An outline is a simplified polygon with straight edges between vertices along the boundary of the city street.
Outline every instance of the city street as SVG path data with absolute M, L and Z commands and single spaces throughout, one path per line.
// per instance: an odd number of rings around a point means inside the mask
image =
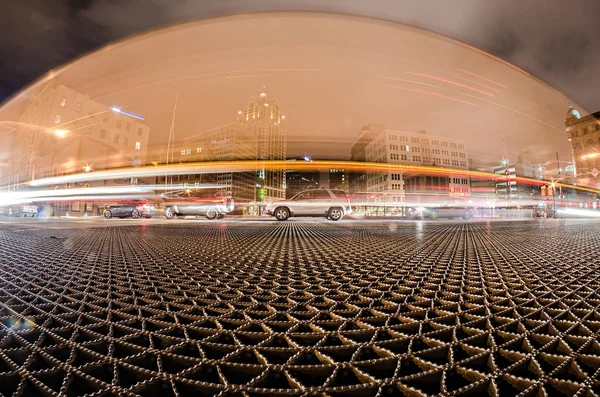
M 448 395 L 598 395 L 600 359 L 600 261 L 597 256 L 600 243 L 600 221 L 582 220 L 475 221 L 380 221 L 296 219 L 280 223 L 267 219 L 246 220 L 231 218 L 220 221 L 192 220 L 16 219 L 2 218 L 0 222 L 0 392 L 4 395 L 44 395 L 243 396 L 323 395 L 340 396 Z

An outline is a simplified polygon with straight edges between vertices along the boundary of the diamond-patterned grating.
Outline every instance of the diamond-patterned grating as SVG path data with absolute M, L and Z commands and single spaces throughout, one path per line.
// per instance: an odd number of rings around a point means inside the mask
M 78 395 L 207 396 L 293 396 L 498 395 L 505 396 L 600 395 L 600 261 L 599 257 L 600 222 L 533 222 L 384 224 L 292 222 L 276 224 L 209 223 L 54 230 L 28 230 L 0 229 L 0 393 L 5 396 Z

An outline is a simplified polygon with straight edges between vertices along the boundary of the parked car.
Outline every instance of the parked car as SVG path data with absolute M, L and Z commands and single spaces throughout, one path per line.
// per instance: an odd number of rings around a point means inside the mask
M 218 191 L 202 190 L 188 190 L 181 192 L 176 192 L 162 195 L 164 202 L 164 214 L 167 219 L 172 219 L 178 216 L 204 216 L 208 219 L 220 219 L 234 210 L 234 200 L 228 195 Z
M 265 210 L 266 214 L 273 216 L 280 221 L 284 221 L 291 217 L 305 216 L 318 217 L 325 217 L 330 220 L 335 221 L 341 220 L 345 215 L 352 213 L 351 203 L 349 197 L 345 191 L 334 189 L 314 189 L 302 191 L 288 200 L 269 203 Z
M 439 218 L 446 218 L 450 219 L 457 218 L 462 218 L 466 220 L 470 219 L 473 216 L 474 210 L 465 203 L 458 201 L 454 202 L 446 203 L 439 206 L 413 207 L 409 209 L 409 217 L 420 219 L 428 218 L 432 220 L 435 220 Z
M 136 218 L 142 217 L 151 218 L 155 213 L 155 205 L 146 200 L 138 199 L 132 199 L 134 200 L 123 201 L 117 204 L 109 206 L 106 208 L 103 214 L 106 219 L 110 219 L 114 217 L 123 218 L 129 217 Z

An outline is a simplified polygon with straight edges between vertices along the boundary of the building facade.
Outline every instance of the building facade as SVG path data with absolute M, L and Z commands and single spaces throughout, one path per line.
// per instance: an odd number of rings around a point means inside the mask
M 287 152 L 287 122 L 285 116 L 281 112 L 278 99 L 268 100 L 265 93 L 261 93 L 259 97 L 252 97 L 248 105 L 244 110 L 238 111 L 237 122 L 253 137 L 255 144 L 255 158 L 259 163 L 257 175 L 259 181 L 260 201 L 283 200 L 286 196 L 286 183 L 285 170 L 269 170 L 262 161 L 285 161 Z
M 229 161 L 236 160 L 255 160 L 255 149 L 254 138 L 249 131 L 237 122 L 211 129 L 195 135 L 185 138 L 182 147 L 177 153 L 179 162 Z M 231 196 L 240 203 L 244 202 L 248 203 L 256 200 L 257 191 L 256 186 L 257 181 L 256 172 L 224 172 L 208 174 L 186 175 L 183 182 L 186 186 L 192 186 L 196 184 L 207 184 L 216 185 L 218 189 Z
M 383 125 L 377 124 L 370 124 L 363 127 L 359 133 L 357 140 L 352 144 L 351 151 L 350 160 L 358 162 L 367 162 L 366 150 L 367 146 L 381 133 L 387 128 Z M 353 193 L 365 193 L 367 190 L 367 175 L 366 171 L 354 171 L 348 174 L 349 191 Z
M 427 135 L 424 131 L 415 133 L 384 129 L 377 134 L 365 148 L 366 161 L 392 164 L 437 167 L 464 170 L 468 170 L 467 149 L 464 141 L 438 136 Z M 468 175 L 456 174 L 426 173 L 420 170 L 410 171 L 399 170 L 387 172 L 375 171 L 367 173 L 367 191 L 376 193 L 379 200 L 394 203 L 404 203 L 407 199 L 407 195 L 415 197 L 426 195 L 441 197 L 459 197 L 470 196 L 470 179 Z
M 229 124 L 202 132 L 186 138 L 177 153 L 178 162 L 249 160 L 256 163 L 254 172 L 227 172 L 215 174 L 192 175 L 180 177 L 179 183 L 193 184 L 198 183 L 216 184 L 220 190 L 225 191 L 240 203 L 245 203 L 252 207 L 252 212 L 258 212 L 260 203 L 284 199 L 286 195 L 286 175 L 284 170 L 269 170 L 265 162 L 275 160 L 286 161 L 286 118 L 281 113 L 278 99 L 267 101 L 266 94 L 262 93 L 258 98 L 253 97 L 245 110 L 238 112 L 236 120 Z
M 530 178 L 535 178 L 535 171 L 534 167 L 527 163 L 506 163 L 493 167 L 492 171 L 495 176 L 495 197 L 499 200 L 517 200 L 528 199 L 536 195 L 539 189 L 535 184 L 527 183 L 518 180 L 519 177 Z
M 80 172 L 130 166 L 145 165 L 150 129 L 139 120 L 116 111 L 112 108 L 98 102 L 79 92 L 53 80 L 28 104 L 19 121 L 11 151 L 17 156 L 11 160 L 3 177 L 4 184 L 17 184 L 25 181 Z
M 290 198 L 302 191 L 312 189 L 316 189 L 321 187 L 321 174 L 319 170 L 300 170 L 294 169 L 294 163 L 308 161 L 305 159 L 301 159 L 291 158 L 293 159 L 286 159 L 289 164 L 286 174 L 286 197 Z
M 565 126 L 572 153 L 572 159 L 574 167 L 574 175 L 578 177 L 588 177 L 595 174 L 594 169 L 600 171 L 600 134 L 600 112 L 598 112 L 581 117 L 579 112 L 575 109 L 570 107 L 566 115 Z

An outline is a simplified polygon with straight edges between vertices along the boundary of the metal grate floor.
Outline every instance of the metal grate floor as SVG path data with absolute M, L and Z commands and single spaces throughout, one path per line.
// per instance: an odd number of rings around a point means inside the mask
M 600 223 L 580 221 L 564 222 L 530 222 L 377 224 L 300 222 L 252 224 L 209 223 L 52 230 L 0 230 L 0 393 L 5 396 L 67 395 L 220 396 L 287 396 L 499 395 L 504 396 L 600 395 Z

